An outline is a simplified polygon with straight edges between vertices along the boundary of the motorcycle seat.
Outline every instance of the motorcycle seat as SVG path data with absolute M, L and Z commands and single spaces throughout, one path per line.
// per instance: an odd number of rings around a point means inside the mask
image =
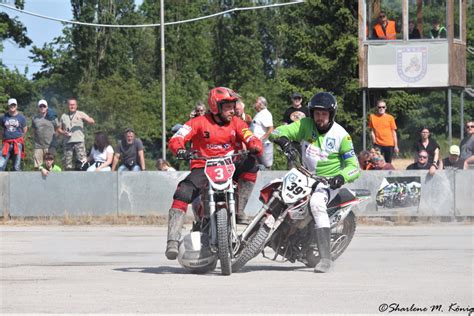
M 352 201 L 356 198 L 355 197 L 348 189 L 344 188 L 341 188 L 339 192 L 329 203 L 327 207 L 328 207 L 328 209 L 336 207 L 347 202 Z

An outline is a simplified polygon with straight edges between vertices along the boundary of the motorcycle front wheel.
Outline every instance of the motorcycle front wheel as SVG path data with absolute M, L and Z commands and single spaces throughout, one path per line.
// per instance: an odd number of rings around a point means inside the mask
M 256 234 L 251 238 L 249 242 L 234 261 L 233 260 L 232 267 L 232 271 L 235 272 L 239 271 L 246 263 L 256 256 L 263 250 L 265 246 L 265 242 L 269 234 L 270 230 L 265 224 L 262 224 Z
M 226 208 L 221 208 L 216 211 L 217 222 L 218 256 L 220 262 L 222 275 L 231 275 L 232 271 L 231 255 L 230 254 L 231 250 L 230 237 L 229 224 L 228 217 L 228 213 Z
M 341 232 L 331 233 L 331 258 L 334 262 L 346 250 L 352 239 L 355 233 L 356 227 L 356 218 L 353 212 L 350 212 L 347 216 L 342 223 L 343 227 Z M 306 256 L 307 263 L 305 263 L 307 267 L 314 268 L 320 260 L 319 255 L 320 254 L 316 255 L 314 249 L 308 249 Z

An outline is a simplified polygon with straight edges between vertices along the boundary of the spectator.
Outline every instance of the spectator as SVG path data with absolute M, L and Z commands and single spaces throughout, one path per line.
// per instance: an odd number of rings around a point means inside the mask
M 245 104 L 240 100 L 239 99 L 236 103 L 235 110 L 235 116 L 236 116 L 240 118 L 246 122 L 248 126 L 250 126 L 252 122 L 252 118 L 249 114 L 245 113 Z
M 381 154 L 380 150 L 381 149 L 376 146 L 375 147 L 371 147 L 369 151 L 370 155 L 371 162 L 373 160 L 376 155 L 380 155 Z
M 460 158 L 460 150 L 459 146 L 455 145 L 452 145 L 449 150 L 449 155 L 447 158 L 443 159 L 443 168 L 446 169 L 465 169 L 465 163 L 464 159 Z
M 375 39 L 386 40 L 395 40 L 396 38 L 397 31 L 396 30 L 396 25 L 395 21 L 391 20 L 388 20 L 386 13 L 382 11 L 379 13 L 378 22 L 374 25 L 373 30 L 373 34 L 375 38 Z
M 158 158 L 156 162 L 156 169 L 159 171 L 176 171 L 176 169 L 171 166 L 169 162 L 161 158 Z
M 432 28 L 430 31 L 430 35 L 431 39 L 447 38 L 447 31 L 445 27 L 441 26 L 439 20 L 437 19 L 433 19 L 432 24 Z
M 379 148 L 387 163 L 391 163 L 393 154 L 399 152 L 397 136 L 396 132 L 397 128 L 394 117 L 386 112 L 386 103 L 382 100 L 377 101 L 377 114 L 371 114 L 369 118 L 369 127 L 371 130 L 371 136 L 373 144 Z
M 417 158 L 417 154 L 421 149 L 425 149 L 428 153 L 429 157 L 428 159 L 428 163 L 435 165 L 436 168 L 442 169 L 442 161 L 440 161 L 440 147 L 436 141 L 430 137 L 430 131 L 428 127 L 422 127 L 420 130 L 420 139 L 414 144 L 415 162 Z
M 42 176 L 44 177 L 48 176 L 50 172 L 61 172 L 62 170 L 59 166 L 55 164 L 54 160 L 55 158 L 54 154 L 50 152 L 46 152 L 43 157 L 42 159 L 43 163 L 38 168 L 41 172 Z
M 262 96 L 259 96 L 256 101 L 254 105 L 255 109 L 257 113 L 254 118 L 250 127 L 255 136 L 260 139 L 262 143 L 264 148 L 262 156 L 258 156 L 259 162 L 265 169 L 271 169 L 273 162 L 273 144 L 268 138 L 274 129 L 272 115 L 267 108 L 268 104 L 266 99 Z
M 32 128 L 34 136 L 34 166 L 37 170 L 43 163 L 43 158 L 46 153 L 50 153 L 55 154 L 57 142 L 56 137 L 56 131 L 59 127 L 59 123 L 57 118 L 48 116 L 48 104 L 46 100 L 40 100 L 37 105 L 38 107 L 38 114 L 33 117 L 32 122 Z
M 395 170 L 394 166 L 390 163 L 386 163 L 384 158 L 383 155 L 379 155 L 381 154 L 374 156 L 373 162 L 374 166 L 373 170 Z
M 138 138 L 136 138 L 135 131 L 131 128 L 127 128 L 124 133 L 123 139 L 118 142 L 115 152 L 114 161 L 113 160 L 112 170 L 115 170 L 121 158 L 122 164 L 118 168 L 118 172 L 127 171 L 144 171 L 146 170 L 144 154 L 144 149 L 142 141 Z
M 469 165 L 473 165 L 474 163 L 474 119 L 473 121 L 472 119 L 467 122 L 465 127 L 467 135 L 463 138 L 460 144 L 460 148 L 461 152 L 460 154 L 460 158 L 465 160 L 465 169 L 469 168 Z
M 409 39 L 421 39 L 421 35 L 417 27 L 415 27 L 415 25 L 414 21 L 409 21 Z
M 86 171 L 92 172 L 97 171 L 111 171 L 111 167 L 114 155 L 114 151 L 112 147 L 109 142 L 108 138 L 106 134 L 102 132 L 95 132 L 95 140 L 89 156 L 87 161 L 91 164 Z
M 202 116 L 205 114 L 206 108 L 203 102 L 202 101 L 198 101 L 195 106 L 194 110 L 190 113 L 190 118 L 199 117 L 197 116 Z
M 434 174 L 437 168 L 428 162 L 429 153 L 428 155 L 428 153 L 424 148 L 417 153 L 417 161 L 409 165 L 406 169 L 409 170 L 429 170 L 429 174 L 432 175 Z
M 282 121 L 285 124 L 290 124 L 296 121 L 298 121 L 302 118 L 307 117 L 309 116 L 309 112 L 307 107 L 303 107 L 302 104 L 302 95 L 299 93 L 294 92 L 291 97 L 292 103 L 292 105 L 284 112 L 283 116 Z
M 9 160 L 13 155 L 13 171 L 21 171 L 21 161 L 25 155 L 24 140 L 27 130 L 27 124 L 26 119 L 18 110 L 17 100 L 13 98 L 8 100 L 8 111 L 0 119 L 1 126 L 0 131 L 0 136 L 2 139 L 2 149 L 0 157 L 0 171 L 5 171 Z
M 73 155 L 76 154 L 76 160 L 85 163 L 87 160 L 87 155 L 85 147 L 84 128 L 84 122 L 91 124 L 95 124 L 94 119 L 89 116 L 84 112 L 77 110 L 77 100 L 73 98 L 67 100 L 68 106 L 68 113 L 63 114 L 60 119 L 60 127 L 58 130 L 60 134 L 64 135 L 64 145 L 63 168 L 65 170 L 73 170 Z
M 365 150 L 366 151 L 361 151 L 358 156 L 358 160 L 359 164 L 361 170 L 372 170 L 374 167 L 371 160 L 371 154 L 370 152 Z

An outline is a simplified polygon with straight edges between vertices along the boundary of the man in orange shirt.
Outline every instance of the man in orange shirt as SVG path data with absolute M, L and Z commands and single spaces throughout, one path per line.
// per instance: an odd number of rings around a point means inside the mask
M 397 128 L 394 117 L 391 115 L 386 113 L 386 102 L 380 99 L 377 103 L 377 114 L 371 114 L 369 118 L 369 127 L 371 130 L 371 135 L 372 141 L 374 145 L 380 148 L 380 152 L 384 157 L 386 162 L 391 164 L 392 160 L 393 152 L 398 153 L 399 151 L 398 147 L 398 143 L 396 131 Z
M 373 30 L 373 35 L 375 39 L 386 40 L 395 40 L 397 32 L 396 31 L 396 25 L 395 21 L 391 20 L 388 20 L 387 16 L 386 16 L 385 12 L 382 11 L 379 13 L 378 22 L 374 25 Z

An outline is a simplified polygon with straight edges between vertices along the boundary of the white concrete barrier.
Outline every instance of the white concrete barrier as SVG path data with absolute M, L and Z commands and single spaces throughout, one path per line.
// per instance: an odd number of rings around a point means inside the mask
M 120 214 L 133 215 L 166 214 L 172 202 L 172 196 L 178 184 L 189 172 L 169 172 L 147 171 L 135 173 L 130 172 L 120 173 L 114 172 L 106 173 L 68 172 L 50 174 L 47 178 L 42 178 L 39 172 L 0 172 L 0 214 L 8 214 L 12 216 L 56 216 L 65 214 L 74 215 L 109 215 Z M 432 177 L 427 175 L 427 171 L 406 171 L 364 171 L 357 181 L 348 185 L 349 188 L 369 189 L 372 193 L 371 200 L 359 205 L 356 210 L 359 216 L 394 216 L 398 215 L 417 216 L 473 216 L 474 170 L 440 170 Z M 388 177 L 419 177 L 421 185 L 421 196 L 419 205 L 415 207 L 384 208 L 376 205 L 376 195 L 382 181 Z M 261 206 L 258 197 L 260 188 L 273 179 L 284 175 L 286 171 L 266 171 L 259 174 L 257 182 L 246 208 L 246 213 L 253 216 Z

